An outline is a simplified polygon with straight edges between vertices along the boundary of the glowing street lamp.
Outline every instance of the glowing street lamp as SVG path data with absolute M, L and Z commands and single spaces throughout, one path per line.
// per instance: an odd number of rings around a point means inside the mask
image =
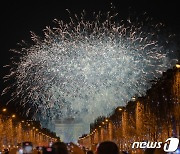
M 110 120 L 107 119 L 104 121 L 108 122 Z
M 176 64 L 176 68 L 180 69 L 180 64 Z
M 137 99 L 134 97 L 132 97 L 132 101 L 135 101 Z
M 122 108 L 117 109 L 120 111 L 122 111 Z
M 12 118 L 15 118 L 17 116 L 14 114 L 13 113 Z
M 4 107 L 2 111 L 5 112 L 8 110 L 5 108 Z

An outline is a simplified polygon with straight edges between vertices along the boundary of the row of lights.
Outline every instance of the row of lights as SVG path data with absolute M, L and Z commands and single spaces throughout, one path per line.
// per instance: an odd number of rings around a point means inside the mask
M 39 134 L 45 135 L 47 137 L 51 139 L 53 139 L 55 138 L 51 138 L 50 136 L 43 134 L 45 133 L 39 132 Z M 4 112 L 7 112 L 7 110 L 8 109 L 4 108 L 3 107 L 2 112 L 6 113 Z M 16 115 L 14 114 L 13 113 L 11 117 L 13 118 L 16 118 Z M 40 130 L 34 127 L 33 128 L 33 129 L 33 130 L 37 131 Z M 23 120 L 20 122 L 25 123 L 25 121 Z M 30 124 L 28 123 L 29 128 L 30 126 Z M 57 139 L 55 139 L 55 140 L 56 140 Z
M 92 130 L 92 133 L 82 138 L 79 139 L 81 140 L 82 139 L 86 139 L 84 138 L 88 137 L 97 131 L 97 130 L 96 128 L 93 132 Z M 180 64 L 177 63 L 175 66 L 176 66 L 176 68 L 180 69 Z M 110 121 L 107 119 L 105 119 L 105 122 L 102 122 L 102 125 L 106 124 L 104 123 Z M 132 97 L 132 101 L 136 101 L 136 97 Z M 119 109 L 118 107 L 118 111 L 122 111 L 122 110 L 121 106 Z M 97 127 L 101 128 L 103 126 L 100 125 Z
M 103 125 L 108 122 L 109 122 L 108 118 L 106 118 L 105 121 L 102 122 L 102 125 L 99 125 L 99 128 L 103 127 L 101 126 Z M 118 111 L 122 111 L 123 110 L 120 106 L 118 109 Z M 96 130 L 96 129 L 95 128 L 95 130 Z
M 79 138 L 79 140 L 81 140 L 85 139 L 85 138 L 90 136 L 94 134 L 92 133 L 94 133 L 98 130 L 97 129 L 93 129 L 95 130 L 93 131 L 89 134 L 83 137 Z M 98 126 L 99 128 L 103 127 L 101 126 L 104 125 L 109 122 L 109 119 L 107 118 L 106 117 L 105 121 L 104 121 L 101 123 L 103 124 Z M 118 111 L 122 112 L 120 111 L 124 110 L 120 107 L 118 109 Z M 131 99 L 135 101 L 137 99 L 134 97 Z
M 7 110 L 6 108 L 3 108 L 2 111 L 3 112 L 5 113 Z M 13 113 L 11 117 L 14 118 L 17 116 L 14 114 Z

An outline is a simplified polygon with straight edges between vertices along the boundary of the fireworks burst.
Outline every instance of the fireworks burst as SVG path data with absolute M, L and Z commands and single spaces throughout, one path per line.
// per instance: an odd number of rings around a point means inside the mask
M 147 90 L 151 85 L 149 81 L 161 76 L 162 73 L 173 66 L 175 61 L 168 56 L 174 52 L 169 41 L 170 36 L 166 37 L 161 36 L 160 30 L 163 25 L 161 24 L 144 26 L 142 23 L 134 24 L 129 20 L 126 22 L 115 23 L 112 16 L 108 15 L 107 19 L 103 22 L 100 21 L 101 16 L 97 16 L 96 20 L 92 21 L 88 21 L 84 19 L 74 19 L 67 23 L 61 21 L 57 21 L 57 27 L 53 29 L 47 27 L 44 32 L 45 36 L 43 40 L 32 34 L 32 39 L 35 44 L 28 48 L 23 48 L 21 52 L 17 51 L 21 54 L 20 60 L 7 78 L 15 77 L 16 81 L 16 92 L 12 94 L 12 98 L 20 98 L 22 106 L 29 106 L 36 109 L 40 113 L 33 115 L 36 117 L 40 116 L 45 118 L 49 117 L 53 119 L 58 117 L 65 118 L 71 117 L 75 118 L 80 117 L 84 122 L 89 123 L 99 116 L 104 116 L 109 114 L 112 110 L 118 106 L 124 106 L 135 95 L 140 96 L 144 95 Z

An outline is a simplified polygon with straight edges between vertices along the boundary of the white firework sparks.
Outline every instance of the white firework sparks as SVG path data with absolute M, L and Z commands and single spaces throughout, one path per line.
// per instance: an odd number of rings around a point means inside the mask
M 67 25 L 61 21 L 57 21 L 58 25 L 55 29 L 45 28 L 45 39 L 39 39 L 34 33 L 32 36 L 34 43 L 30 48 L 24 48 L 22 54 L 20 61 L 11 74 L 16 77 L 17 85 L 16 91 L 13 95 L 20 98 L 22 105 L 27 105 L 37 109 L 44 118 L 49 117 L 53 119 L 57 117 L 65 118 L 72 117 L 74 118 L 81 117 L 85 123 L 89 123 L 99 116 L 107 116 L 112 110 L 118 106 L 124 106 L 135 95 L 142 96 L 151 85 L 149 81 L 160 76 L 166 70 L 174 65 L 174 61 L 167 56 L 173 52 L 170 44 L 166 39 L 159 36 L 158 32 L 162 24 L 154 26 L 149 24 L 149 29 L 141 24 L 134 25 L 130 22 L 116 24 L 110 16 L 103 23 L 99 20 L 93 21 L 87 21 L 82 18 L 80 21 L 71 20 Z

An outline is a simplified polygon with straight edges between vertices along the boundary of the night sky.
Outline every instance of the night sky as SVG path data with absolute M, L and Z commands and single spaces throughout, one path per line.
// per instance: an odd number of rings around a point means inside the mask
M 11 56 L 12 56 L 8 49 L 16 49 L 18 48 L 17 44 L 23 40 L 30 44 L 32 43 L 30 37 L 30 31 L 34 32 L 38 35 L 43 36 L 42 30 L 47 26 L 53 26 L 53 19 L 61 19 L 68 22 L 68 13 L 66 9 L 70 10 L 73 15 L 75 13 L 80 14 L 84 10 L 86 11 L 88 16 L 91 17 L 92 12 L 97 12 L 99 11 L 106 12 L 110 10 L 110 3 L 112 2 L 116 9 L 115 9 L 123 19 L 128 19 L 129 15 L 134 13 L 138 15 L 145 13 L 145 12 L 156 21 L 166 23 L 167 28 L 179 36 L 180 32 L 180 9 L 178 1 L 173 0 L 169 1 L 161 0 L 119 0 L 115 1 L 105 0 L 88 0 L 84 1 L 74 0 L 61 0 L 57 1 L 51 1 L 47 2 L 43 1 L 40 2 L 26 1 L 21 2 L 17 1 L 1 3 L 1 24 L 1 36 L 0 69 L 0 92 L 6 86 L 3 82 L 2 78 L 7 72 L 3 67 L 3 65 L 9 64 Z M 5 103 L 7 98 L 0 98 L 0 103 Z

